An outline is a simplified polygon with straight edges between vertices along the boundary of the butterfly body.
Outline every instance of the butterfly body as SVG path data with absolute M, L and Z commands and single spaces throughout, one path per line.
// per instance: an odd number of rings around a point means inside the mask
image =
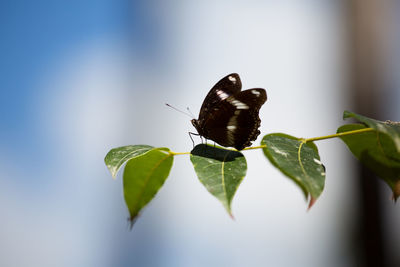
M 232 73 L 221 79 L 210 91 L 207 95 L 202 105 L 198 119 L 193 119 L 191 122 L 196 129 L 198 134 L 219 144 L 226 147 L 233 147 L 239 150 L 251 145 L 251 142 L 255 140 L 260 133 L 259 128 L 261 121 L 258 114 L 261 107 L 267 99 L 266 90 L 259 88 L 248 89 L 241 92 L 242 85 L 238 74 Z

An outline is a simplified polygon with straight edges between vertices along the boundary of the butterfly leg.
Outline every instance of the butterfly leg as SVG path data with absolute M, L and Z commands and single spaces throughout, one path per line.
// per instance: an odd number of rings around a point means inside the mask
M 192 137 L 192 135 L 198 136 L 200 135 L 192 132 L 188 132 L 190 138 L 193 144 L 193 149 L 195 145 L 193 138 Z

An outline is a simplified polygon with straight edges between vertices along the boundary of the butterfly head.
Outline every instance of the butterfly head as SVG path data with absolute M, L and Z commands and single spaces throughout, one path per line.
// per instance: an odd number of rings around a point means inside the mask
M 195 119 L 192 119 L 191 122 L 192 124 L 200 135 L 204 136 L 204 133 L 202 127 L 200 125 L 199 120 Z
M 199 125 L 198 120 L 194 119 L 192 119 L 191 122 L 193 126 L 197 129 Z

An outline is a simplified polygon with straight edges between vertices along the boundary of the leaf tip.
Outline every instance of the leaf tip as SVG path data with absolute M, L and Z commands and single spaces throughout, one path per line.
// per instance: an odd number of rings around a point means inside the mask
M 135 216 L 131 216 L 128 218 L 129 230 L 131 231 L 133 227 L 137 220 L 138 216 L 136 214 Z
M 233 217 L 232 211 L 230 206 L 225 206 L 225 208 L 228 214 L 232 220 L 235 220 L 234 215 Z
M 116 180 L 117 175 L 118 171 L 118 170 L 109 169 L 111 176 L 113 180 Z
M 236 220 L 235 219 L 232 212 L 231 208 L 230 203 L 228 204 L 224 204 L 224 206 L 228 214 L 232 220 Z
M 395 203 L 400 195 L 400 180 L 396 182 L 393 189 L 393 195 L 392 199 L 393 199 Z
M 344 120 L 350 117 L 352 112 L 348 111 L 349 110 L 344 110 L 342 118 L 344 119 L 342 120 Z
M 311 197 L 310 200 L 309 205 L 307 209 L 307 211 L 309 211 L 316 201 L 317 199 L 313 197 Z

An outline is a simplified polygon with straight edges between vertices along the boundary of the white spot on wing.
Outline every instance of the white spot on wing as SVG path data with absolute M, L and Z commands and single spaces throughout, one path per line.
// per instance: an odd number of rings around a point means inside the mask
M 232 76 L 229 76 L 228 78 L 231 82 L 236 83 L 236 78 Z
M 232 116 L 228 122 L 228 127 L 233 126 L 237 124 L 237 116 Z M 236 126 L 235 127 L 236 129 Z
M 238 100 L 234 99 L 233 99 L 229 102 L 233 105 L 238 109 L 249 109 L 249 106 L 242 102 Z
M 259 91 L 255 90 L 251 90 L 251 93 L 257 96 L 258 97 L 261 93 Z
M 233 130 L 237 128 L 235 125 L 228 125 L 227 128 L 229 130 Z
M 221 90 L 217 90 L 216 93 L 221 100 L 223 100 L 229 97 L 229 95 L 225 93 L 225 92 Z

